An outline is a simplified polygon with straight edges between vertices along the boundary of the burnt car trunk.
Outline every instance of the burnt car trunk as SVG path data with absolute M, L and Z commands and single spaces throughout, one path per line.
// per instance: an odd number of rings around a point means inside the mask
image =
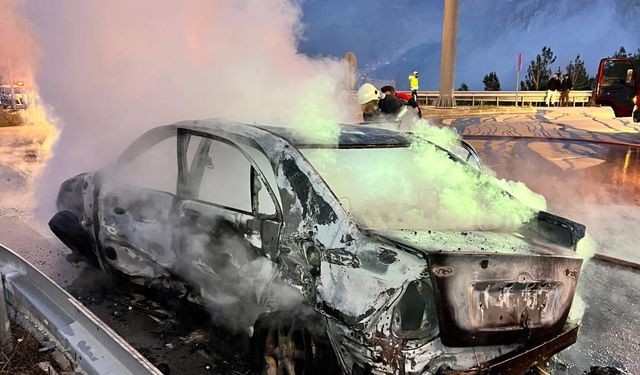
M 575 254 L 576 243 L 584 236 L 584 226 L 550 214 L 541 212 L 536 219 L 529 223 L 518 233 L 505 233 L 472 231 L 449 232 L 396 230 L 372 231 L 377 235 L 409 249 L 420 252 L 428 258 L 428 276 L 434 292 L 434 301 L 442 343 L 447 346 L 458 347 L 534 342 L 554 336 L 561 331 L 569 314 L 583 260 Z
M 467 346 L 490 345 L 535 341 L 555 335 L 561 331 L 570 310 L 582 262 L 580 258 L 498 253 L 489 254 L 437 253 L 429 255 L 429 271 L 433 285 L 442 343 L 448 346 Z

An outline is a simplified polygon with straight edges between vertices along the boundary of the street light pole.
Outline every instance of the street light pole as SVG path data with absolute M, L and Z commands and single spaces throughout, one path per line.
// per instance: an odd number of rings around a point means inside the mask
M 456 55 L 459 6 L 460 0 L 444 0 L 443 34 L 442 41 L 442 50 L 440 72 L 440 89 L 437 104 L 437 108 L 452 108 L 456 106 L 454 94 L 454 83 Z

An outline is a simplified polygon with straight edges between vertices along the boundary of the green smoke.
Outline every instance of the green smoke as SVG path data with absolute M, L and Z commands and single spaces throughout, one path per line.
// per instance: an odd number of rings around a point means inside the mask
M 434 128 L 424 121 L 416 123 L 413 142 L 411 148 L 415 153 L 416 164 L 420 166 L 420 171 L 431 185 L 438 186 L 440 193 L 440 205 L 436 208 L 437 216 L 454 227 L 462 227 L 466 229 L 497 230 L 512 230 L 533 218 L 537 211 L 536 207 L 531 207 L 505 193 L 505 189 L 526 198 L 526 202 L 535 202 L 538 209 L 545 205 L 539 203 L 545 199 L 532 192 L 520 183 L 506 182 L 500 183 L 493 176 L 486 172 L 480 173 L 467 165 L 452 160 L 446 152 L 435 147 L 434 143 L 449 150 L 458 142 L 457 134 L 447 128 Z
M 534 193 L 521 183 L 497 180 L 494 176 L 453 159 L 445 149 L 453 149 L 459 142 L 459 136 L 449 129 L 430 126 L 425 120 L 415 123 L 413 141 L 409 148 L 370 149 L 310 150 L 303 151 L 357 221 L 367 227 L 392 229 L 477 230 L 512 231 L 533 218 L 539 209 L 544 209 L 546 205 L 543 197 Z

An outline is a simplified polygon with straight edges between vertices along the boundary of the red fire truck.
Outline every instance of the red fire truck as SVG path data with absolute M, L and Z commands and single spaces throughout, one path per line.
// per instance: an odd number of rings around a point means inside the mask
M 593 96 L 596 104 L 598 104 L 612 107 L 616 116 L 621 117 L 633 116 L 633 122 L 640 122 L 640 112 L 638 108 L 640 97 L 640 65 L 634 58 L 604 58 L 600 62 Z

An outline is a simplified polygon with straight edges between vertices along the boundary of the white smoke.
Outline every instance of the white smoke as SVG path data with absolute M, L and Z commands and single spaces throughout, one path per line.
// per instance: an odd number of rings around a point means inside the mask
M 342 62 L 329 59 L 311 59 L 296 52 L 301 29 L 299 7 L 291 0 L 275 0 L 160 2 L 149 0 L 138 1 L 133 5 L 128 0 L 63 2 L 42 2 L 31 4 L 28 9 L 43 51 L 43 65 L 37 80 L 43 85 L 43 98 L 55 108 L 63 133 L 42 184 L 41 198 L 46 209 L 50 209 L 58 187 L 63 179 L 80 172 L 100 168 L 142 132 L 155 126 L 180 120 L 214 117 L 253 123 L 322 128 L 309 113 L 325 113 L 333 124 L 344 119 L 340 88 L 345 72 Z

